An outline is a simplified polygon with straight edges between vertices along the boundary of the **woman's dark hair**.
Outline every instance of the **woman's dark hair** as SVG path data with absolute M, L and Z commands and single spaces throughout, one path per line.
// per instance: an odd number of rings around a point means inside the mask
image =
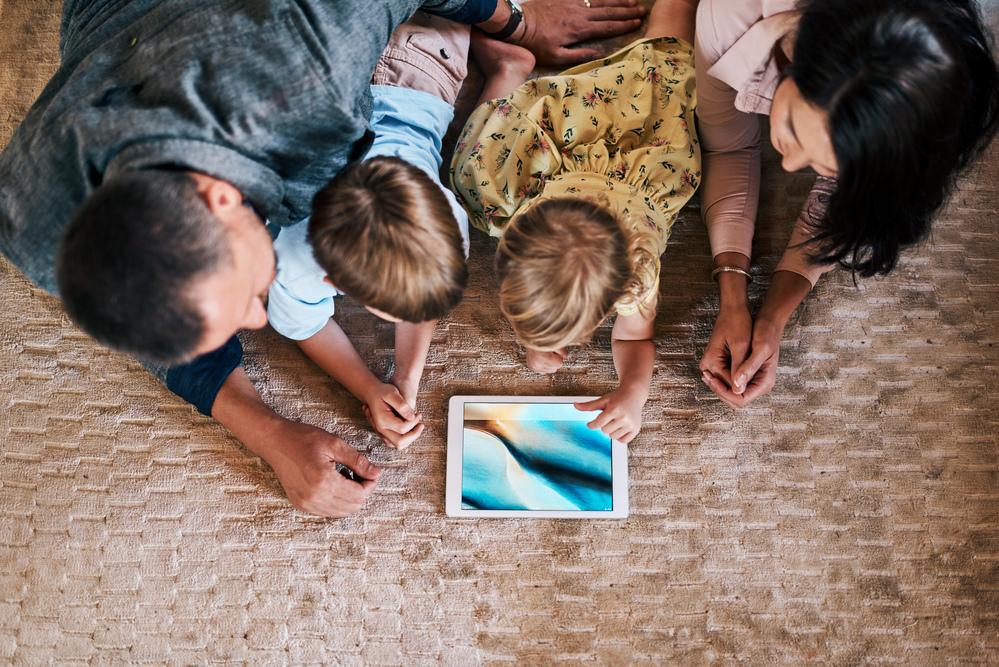
M 999 106 L 999 78 L 990 39 L 973 0 L 801 0 L 802 15 L 789 72 L 806 100 L 827 112 L 831 138 L 838 165 L 837 191 L 825 200 L 825 213 L 808 212 L 817 247 L 812 260 L 821 263 L 837 262 L 865 277 L 892 271 L 902 249 L 925 238 L 934 215 L 942 207 L 959 172 L 982 152 L 996 132 Z

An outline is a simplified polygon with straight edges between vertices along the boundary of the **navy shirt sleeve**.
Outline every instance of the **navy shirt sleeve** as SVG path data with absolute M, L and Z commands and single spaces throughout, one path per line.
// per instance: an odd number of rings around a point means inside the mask
M 460 8 L 440 10 L 434 7 L 447 3 L 431 0 L 426 0 L 421 8 L 425 11 L 462 24 L 475 24 L 488 20 L 495 12 L 498 0 L 468 0 Z
M 193 404 L 203 415 L 210 416 L 215 399 L 222 386 L 230 374 L 241 365 L 244 350 L 237 336 L 233 336 L 221 348 L 196 358 L 189 363 L 169 368 L 166 374 L 166 384 L 169 389 L 182 398 Z

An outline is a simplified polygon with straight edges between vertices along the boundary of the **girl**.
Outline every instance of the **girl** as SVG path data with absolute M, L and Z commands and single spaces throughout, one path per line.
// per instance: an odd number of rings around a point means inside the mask
M 500 282 L 500 308 L 527 349 L 527 365 L 538 372 L 553 372 L 561 366 L 568 346 L 584 343 L 609 315 L 618 314 L 612 333 L 613 354 L 620 388 L 594 401 L 578 405 L 579 409 L 603 411 L 590 425 L 625 443 L 638 434 L 656 352 L 652 341 L 661 257 L 676 215 L 695 191 L 700 177 L 700 158 L 693 117 L 695 101 L 692 41 L 695 0 L 660 0 L 651 11 L 644 38 L 605 58 L 523 84 L 535 63 L 528 51 L 474 35 L 472 48 L 487 77 L 482 99 L 489 100 L 473 113 L 463 132 L 452 163 L 452 184 L 469 209 L 472 224 L 499 239 L 496 264 Z
M 888 273 L 896 264 L 900 251 L 924 238 L 958 173 L 979 154 L 996 132 L 999 80 L 989 41 L 973 0 L 703 0 L 697 12 L 698 125 L 704 151 L 704 187 L 701 207 L 708 228 L 720 291 L 720 310 L 700 367 L 705 384 L 731 407 L 740 407 L 771 390 L 775 383 L 779 345 L 786 322 L 822 273 L 837 263 L 863 276 Z M 783 157 L 782 166 L 788 172 L 810 167 L 820 177 L 798 220 L 755 323 L 749 313 L 746 292 L 759 190 L 759 122 L 756 114 L 769 115 L 771 143 Z

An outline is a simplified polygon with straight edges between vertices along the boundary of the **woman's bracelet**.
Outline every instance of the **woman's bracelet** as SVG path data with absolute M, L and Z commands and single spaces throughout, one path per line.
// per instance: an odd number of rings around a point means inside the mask
M 712 271 L 711 276 L 713 280 L 717 281 L 719 273 L 730 272 L 740 274 L 746 277 L 748 282 L 751 283 L 753 279 L 752 275 L 747 271 L 741 268 L 734 266 L 719 266 Z

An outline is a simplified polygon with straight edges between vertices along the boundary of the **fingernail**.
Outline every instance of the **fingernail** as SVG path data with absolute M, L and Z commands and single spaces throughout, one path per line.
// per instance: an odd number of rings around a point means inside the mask
M 736 381 L 737 385 L 741 386 L 745 383 L 746 379 L 745 374 L 740 374 Z

